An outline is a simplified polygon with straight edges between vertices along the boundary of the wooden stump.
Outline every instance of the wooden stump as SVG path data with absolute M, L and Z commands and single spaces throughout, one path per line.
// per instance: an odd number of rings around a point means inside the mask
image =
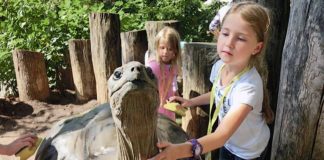
M 184 51 L 182 55 L 183 86 L 183 97 L 187 99 L 195 97 L 208 92 L 212 85 L 209 79 L 210 74 L 212 66 L 216 59 L 216 43 L 204 43 L 194 42 L 184 44 Z M 182 120 L 182 128 L 188 133 L 191 138 L 198 138 L 206 135 L 208 126 L 208 122 L 209 106 L 197 106 L 192 108 L 186 112 L 186 116 Z
M 83 102 L 91 99 L 96 97 L 96 86 L 93 68 L 91 56 L 90 40 L 70 40 L 69 43 L 69 51 L 72 71 L 73 77 L 77 98 L 77 100 Z
M 148 44 L 146 30 L 141 30 L 137 31 L 123 32 L 121 34 L 122 54 L 122 64 L 126 64 L 127 62 L 134 61 L 138 61 L 144 64 L 144 60 L 145 52 L 146 52 L 148 48 Z
M 118 14 L 96 13 L 91 13 L 89 18 L 90 24 L 90 36 L 91 44 L 92 60 L 95 77 L 96 81 L 97 99 L 99 103 L 105 103 L 109 101 L 108 92 L 107 81 L 109 77 L 113 72 L 115 68 L 121 66 L 121 53 L 120 30 L 120 22 Z
M 168 26 L 175 28 L 179 33 L 181 36 L 180 27 L 180 22 L 176 20 L 171 20 L 167 21 L 147 21 L 145 24 L 145 28 L 147 33 L 148 47 L 148 59 L 154 59 L 155 55 L 154 50 L 155 46 L 154 48 L 155 37 L 157 34 L 163 27 Z
M 37 100 L 43 101 L 47 99 L 49 95 L 49 87 L 48 80 L 46 72 L 44 57 L 43 53 L 29 51 L 19 50 L 17 49 L 13 51 L 13 59 L 18 88 L 19 96 L 20 101 Z
M 324 30 L 323 26 L 324 20 L 323 14 L 324 10 L 324 5 L 323 1 L 312 0 L 308 1 L 292 1 L 287 33 L 282 58 L 277 110 L 275 124 L 272 146 L 272 150 L 271 159 L 276 160 L 281 159 L 290 160 L 301 159 L 324 160 L 324 145 L 323 141 L 324 133 L 324 116 L 323 112 L 324 104 L 324 44 L 323 36 Z

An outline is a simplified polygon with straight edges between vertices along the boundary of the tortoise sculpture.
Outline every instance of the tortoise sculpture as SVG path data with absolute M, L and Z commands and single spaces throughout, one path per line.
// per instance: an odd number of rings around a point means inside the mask
M 186 133 L 175 123 L 171 120 L 157 113 L 157 107 L 159 103 L 157 85 L 157 81 L 151 70 L 138 62 L 129 62 L 121 67 L 117 68 L 109 79 L 108 82 L 110 104 L 102 104 L 85 113 L 59 122 L 51 129 L 38 149 L 36 156 L 36 160 L 102 160 L 135 160 L 146 159 L 158 153 L 158 149 L 156 146 L 157 140 L 166 140 L 175 143 L 179 143 L 188 140 Z

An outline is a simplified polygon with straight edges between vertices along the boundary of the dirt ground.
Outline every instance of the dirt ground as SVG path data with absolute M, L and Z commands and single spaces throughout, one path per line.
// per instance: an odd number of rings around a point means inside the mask
M 72 115 L 78 114 L 86 111 L 92 108 L 98 104 L 96 100 L 91 100 L 87 102 L 82 103 L 76 102 L 74 93 L 66 91 L 63 93 L 52 93 L 48 101 L 44 102 L 36 101 L 20 102 L 13 98 L 9 99 L 0 99 L 0 144 L 8 144 L 16 138 L 23 134 L 28 132 L 32 132 L 36 133 L 39 137 L 44 137 L 53 124 L 58 121 L 66 118 Z M 14 156 L 0 156 L 0 160 L 19 160 Z M 30 160 L 35 158 L 31 157 Z

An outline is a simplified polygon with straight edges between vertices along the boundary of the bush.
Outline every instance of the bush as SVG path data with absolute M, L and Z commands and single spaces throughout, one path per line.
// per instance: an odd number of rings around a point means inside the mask
M 209 23 L 215 14 L 220 5 L 219 2 L 207 7 L 203 6 L 201 0 L 120 0 L 113 2 L 105 0 L 84 0 L 82 1 L 76 0 L 1 0 L 0 13 L 0 84 L 3 84 L 17 93 L 15 76 L 11 52 L 16 48 L 40 52 L 44 54 L 47 70 L 47 74 L 49 78 L 50 87 L 56 87 L 57 74 L 56 73 L 59 68 L 63 68 L 67 65 L 64 59 L 68 51 L 68 39 L 89 39 L 89 14 L 92 12 L 100 12 L 119 13 L 121 22 L 121 31 L 126 31 L 144 29 L 145 21 L 150 20 L 168 20 L 173 19 L 181 22 L 183 36 L 182 39 L 186 41 L 211 41 L 212 37 L 208 36 L 206 33 Z

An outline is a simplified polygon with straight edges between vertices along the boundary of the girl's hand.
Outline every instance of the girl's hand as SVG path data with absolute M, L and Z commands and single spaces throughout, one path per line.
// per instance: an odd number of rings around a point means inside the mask
M 12 155 L 14 154 L 24 147 L 32 147 L 35 143 L 37 139 L 37 137 L 33 134 L 26 134 L 22 136 L 15 140 L 11 143 L 6 146 L 6 155 Z
M 149 160 L 175 160 L 179 157 L 176 157 L 178 149 L 177 151 L 176 146 L 176 145 L 173 144 L 168 142 L 158 142 L 157 145 L 158 149 L 159 148 L 164 150 L 158 154 L 157 155 L 153 157 L 148 159 Z
M 181 106 L 178 107 L 192 107 L 193 105 L 192 101 L 190 100 L 188 100 L 178 96 L 173 96 L 169 98 L 169 101 L 172 101 L 170 102 L 174 101 L 179 102 Z

